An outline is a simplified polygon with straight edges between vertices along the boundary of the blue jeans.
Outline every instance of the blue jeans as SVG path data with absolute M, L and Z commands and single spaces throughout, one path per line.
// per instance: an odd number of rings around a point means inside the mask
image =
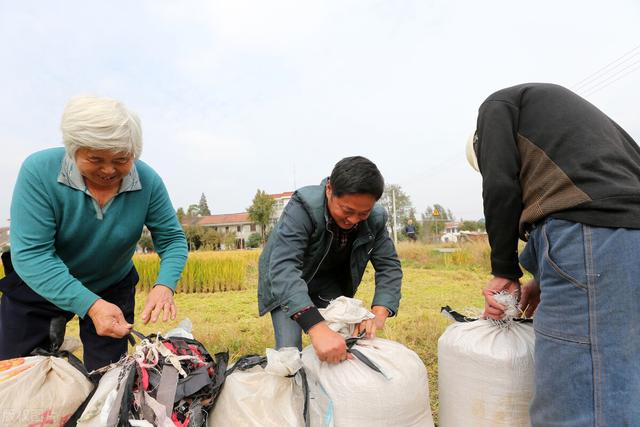
M 532 426 L 557 427 L 610 426 L 640 426 L 640 230 L 595 227 L 563 220 L 549 218 L 531 232 L 529 242 L 520 257 L 521 264 L 534 275 L 541 287 L 541 299 L 534 318 L 535 340 L 535 393 L 530 410 Z
M 276 346 L 276 350 L 286 347 L 296 347 L 300 350 L 302 350 L 302 330 L 296 321 L 293 320 L 279 308 L 277 308 L 270 312 L 275 334 Z

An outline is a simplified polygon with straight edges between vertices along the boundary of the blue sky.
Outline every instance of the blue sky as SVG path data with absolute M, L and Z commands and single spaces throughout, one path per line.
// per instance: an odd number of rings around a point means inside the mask
M 11 194 L 20 163 L 30 152 L 62 144 L 58 123 L 66 100 L 79 93 L 91 93 L 120 99 L 141 116 L 145 143 L 142 158 L 161 173 L 176 207 L 196 203 L 203 191 L 214 214 L 245 211 L 258 188 L 274 193 L 321 181 L 341 157 L 360 154 L 376 162 L 389 183 L 399 184 L 409 194 L 418 212 L 438 202 L 466 220 L 482 218 L 481 180 L 464 159 L 464 143 L 474 126 L 477 107 L 494 90 L 528 81 L 548 81 L 571 87 L 629 51 L 624 63 L 577 91 L 612 117 L 638 141 L 640 137 L 637 103 L 640 96 L 640 48 L 640 5 L 637 1 L 464 1 L 244 1 L 83 1 L 45 2 L 0 0 L 0 145 L 0 226 L 8 218 Z

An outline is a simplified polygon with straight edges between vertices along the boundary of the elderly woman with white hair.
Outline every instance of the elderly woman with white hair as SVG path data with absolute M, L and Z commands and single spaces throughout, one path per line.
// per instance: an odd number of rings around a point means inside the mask
M 14 267 L 0 283 L 0 360 L 26 355 L 38 347 L 49 348 L 49 326 L 51 319 L 63 316 L 68 321 L 78 314 L 81 339 L 84 345 L 84 363 L 90 371 L 118 360 L 127 350 L 127 337 L 134 321 L 135 291 L 138 275 L 133 265 L 132 257 L 144 226 L 148 227 L 161 260 L 159 274 L 141 315 L 143 322 L 174 319 L 176 315 L 173 293 L 187 258 L 186 240 L 162 180 L 150 166 L 139 160 L 142 149 L 142 133 L 138 117 L 118 101 L 90 96 L 71 98 L 64 111 L 61 125 L 65 147 L 47 149 L 30 155 L 23 163 L 15 186 L 11 207 L 11 260 Z

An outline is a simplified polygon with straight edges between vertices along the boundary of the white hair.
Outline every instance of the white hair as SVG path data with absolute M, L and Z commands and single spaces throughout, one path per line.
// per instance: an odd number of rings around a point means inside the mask
M 110 150 L 116 152 L 125 152 L 133 156 L 136 161 L 140 157 L 142 150 L 142 132 L 139 118 L 134 112 L 128 109 L 119 101 L 107 98 L 83 95 L 71 98 L 68 102 L 62 115 L 61 126 L 65 148 L 71 158 L 75 158 L 76 151 L 80 148 L 84 148 L 92 150 Z

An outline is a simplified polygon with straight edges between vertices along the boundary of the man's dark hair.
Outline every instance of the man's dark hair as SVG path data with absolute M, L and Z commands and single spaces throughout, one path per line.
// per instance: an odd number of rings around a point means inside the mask
M 369 194 L 375 197 L 378 201 L 384 192 L 384 180 L 380 172 L 375 164 L 366 158 L 359 156 L 355 156 L 342 159 L 335 165 L 330 177 L 330 182 L 332 189 L 332 194 L 338 197 L 348 194 Z

